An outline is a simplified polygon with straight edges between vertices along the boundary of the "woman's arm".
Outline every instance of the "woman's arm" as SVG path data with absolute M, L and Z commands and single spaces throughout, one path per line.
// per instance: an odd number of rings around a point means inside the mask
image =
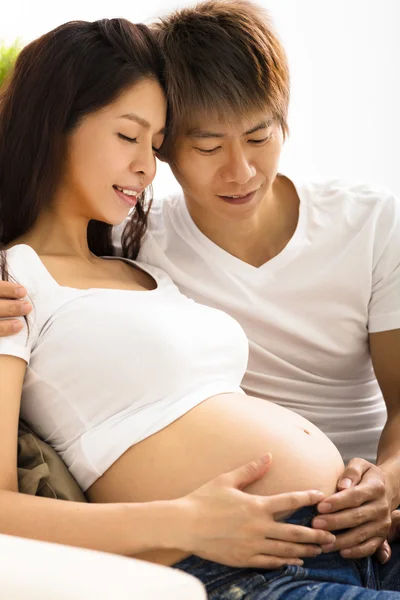
M 0 492 L 0 532 L 6 534 L 102 551 L 129 556 L 157 548 L 174 548 L 179 537 L 178 530 L 184 528 L 180 524 L 183 520 L 179 502 L 173 501 L 131 504 L 118 503 L 108 504 L 93 504 L 52 499 L 26 495 L 3 489 Z

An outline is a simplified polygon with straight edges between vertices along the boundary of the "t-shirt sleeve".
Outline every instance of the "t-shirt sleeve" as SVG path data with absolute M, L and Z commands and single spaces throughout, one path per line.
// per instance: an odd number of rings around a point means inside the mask
M 369 307 L 369 320 L 368 331 L 372 333 L 396 329 L 400 329 L 400 199 L 387 192 L 383 202 L 382 210 L 377 221 L 374 249 L 372 280 L 372 290 Z
M 21 358 L 29 364 L 31 354 L 33 346 L 37 338 L 36 329 L 35 308 L 26 319 L 22 317 L 18 319 L 23 323 L 23 329 L 17 334 L 7 337 L 0 338 L 0 355 L 9 355 Z M 7 252 L 7 270 L 10 276 L 9 280 L 14 281 L 23 286 L 27 289 L 28 295 L 25 299 L 34 304 L 32 299 L 35 295 L 35 285 L 33 281 L 32 275 L 29 271 L 29 261 L 22 247 L 15 247 Z

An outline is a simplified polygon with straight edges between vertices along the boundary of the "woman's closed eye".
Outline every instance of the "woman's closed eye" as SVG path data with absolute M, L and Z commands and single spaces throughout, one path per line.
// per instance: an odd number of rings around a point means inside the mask
M 137 144 L 138 143 L 137 138 L 131 138 L 121 133 L 118 133 L 118 137 L 123 140 L 128 142 L 131 143 Z M 154 146 L 152 146 L 153 153 L 154 152 L 160 155 L 160 148 L 158 148 Z
M 121 133 L 118 133 L 118 137 L 121 139 L 130 143 L 138 143 L 137 140 L 137 138 L 131 138 Z

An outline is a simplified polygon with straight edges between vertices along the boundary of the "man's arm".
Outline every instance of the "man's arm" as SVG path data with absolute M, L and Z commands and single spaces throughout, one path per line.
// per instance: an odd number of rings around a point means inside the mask
M 371 356 L 375 373 L 386 404 L 388 417 L 379 442 L 377 457 L 377 465 L 386 473 L 391 497 L 391 509 L 393 510 L 399 506 L 400 502 L 400 329 L 370 334 L 369 339 Z
M 13 283 L 0 280 L 0 337 L 6 337 L 17 333 L 23 329 L 23 322 L 15 318 L 18 317 L 25 316 L 31 312 L 32 308 L 29 302 L 23 300 L 27 294 L 26 289 Z
M 369 340 L 371 357 L 376 376 L 386 403 L 388 417 L 379 442 L 377 458 L 377 464 L 373 465 L 362 459 L 356 458 L 350 461 L 338 483 L 339 492 L 323 501 L 318 508 L 322 514 L 314 520 L 314 527 L 321 527 L 321 517 L 325 523 L 324 529 L 330 530 L 350 528 L 347 532 L 337 536 L 334 548 L 325 548 L 325 550 L 340 550 L 342 555 L 349 558 L 358 558 L 372 554 L 380 548 L 388 535 L 391 522 L 390 514 L 400 503 L 400 329 L 370 333 Z M 385 552 L 390 551 L 386 544 L 384 548 Z
M 388 409 L 388 419 L 380 440 L 376 466 L 361 458 L 354 458 L 348 464 L 337 485 L 338 492 L 327 499 L 318 506 L 321 515 L 312 522 L 315 527 L 321 527 L 321 519 L 326 530 L 347 529 L 350 530 L 337 536 L 334 550 L 340 550 L 342 555 L 354 559 L 373 554 L 386 540 L 391 523 L 391 510 L 399 500 L 400 448 L 399 432 L 400 422 L 400 291 L 400 200 L 389 191 L 382 189 L 379 194 L 380 212 L 376 214 L 373 252 L 371 256 L 371 292 L 368 304 L 368 323 L 370 353 L 375 373 Z

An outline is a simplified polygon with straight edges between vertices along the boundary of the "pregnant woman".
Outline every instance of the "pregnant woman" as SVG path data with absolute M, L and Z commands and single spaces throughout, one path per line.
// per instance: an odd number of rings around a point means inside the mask
M 35 308 L 18 335 L 0 342 L 0 369 L 2 378 L 1 469 L 2 532 L 31 535 L 35 524 L 16 525 L 16 507 L 23 511 L 23 502 L 16 502 L 16 432 L 19 412 L 38 434 L 56 449 L 92 503 L 85 515 L 92 520 L 92 540 L 96 535 L 96 509 L 105 504 L 121 506 L 120 535 L 125 536 L 124 507 L 138 503 L 164 502 L 156 524 L 165 528 L 168 501 L 189 496 L 198 486 L 200 497 L 211 479 L 268 451 L 274 459 L 268 475 L 247 487 L 248 493 L 280 499 L 265 535 L 275 539 L 276 555 L 285 538 L 281 531 L 291 532 L 293 541 L 306 542 L 304 570 L 294 564 L 281 570 L 264 570 L 261 558 L 257 570 L 235 569 L 197 558 L 182 540 L 164 545 L 162 535 L 145 552 L 135 551 L 136 556 L 193 572 L 207 584 L 210 598 L 244 598 L 248 590 L 252 598 L 296 598 L 303 583 L 330 597 L 387 598 L 399 596 L 395 591 L 378 591 L 371 559 L 363 561 L 360 567 L 334 553 L 321 555 L 320 545 L 329 543 L 334 536 L 298 525 L 309 525 L 314 509 L 294 510 L 317 502 L 333 493 L 344 465 L 338 451 L 323 433 L 301 416 L 271 403 L 244 395 L 240 388 L 248 357 L 247 339 L 239 324 L 225 313 L 198 304 L 182 295 L 163 271 L 134 261 L 146 224 L 143 193 L 155 175 L 155 156 L 164 139 L 166 105 L 162 84 L 162 61 L 148 29 L 119 20 L 68 24 L 34 42 L 22 52 L 2 101 L 0 120 L 0 235 L 3 277 L 24 285 Z M 136 210 L 124 234 L 124 258 L 112 257 L 110 226 L 121 223 L 132 209 Z M 34 515 L 44 524 L 47 514 L 56 514 L 62 501 L 47 501 Z M 59 541 L 69 542 L 71 525 L 65 508 L 59 528 Z M 29 498 L 30 515 L 41 499 Z M 71 508 L 71 523 L 79 509 Z

